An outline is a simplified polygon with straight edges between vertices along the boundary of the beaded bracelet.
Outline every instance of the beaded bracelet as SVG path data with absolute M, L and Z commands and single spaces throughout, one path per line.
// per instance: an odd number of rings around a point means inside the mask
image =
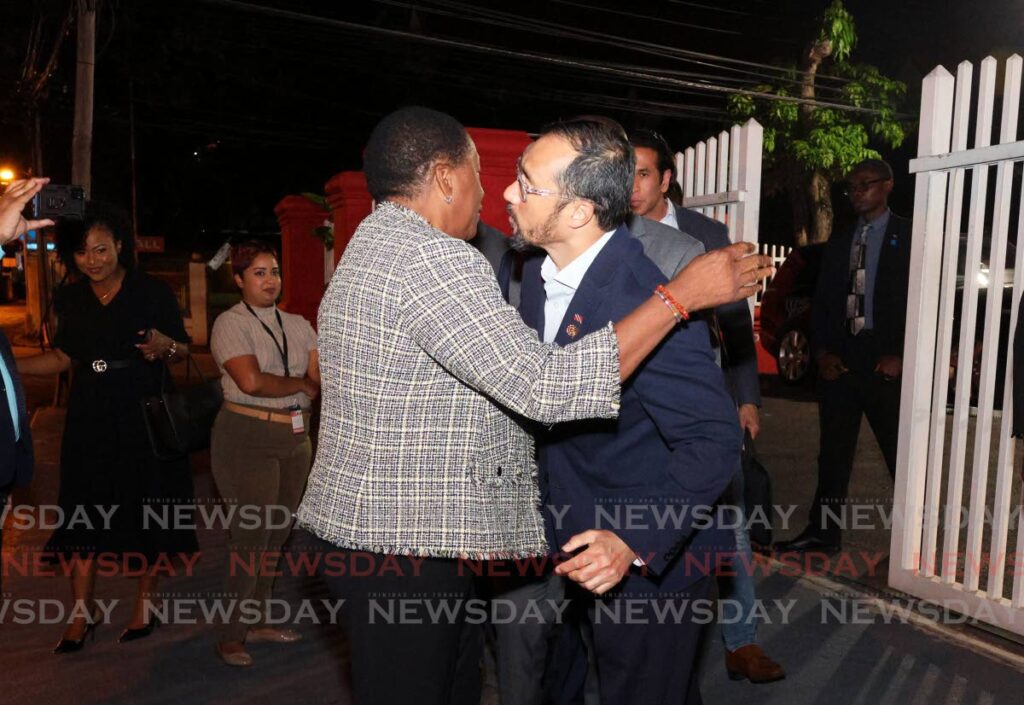
M 682 322 L 682 318 L 680 314 L 661 291 L 656 289 L 655 293 L 669 309 L 674 317 L 677 324 Z
M 663 285 L 658 285 L 655 290 L 665 303 L 670 306 L 677 318 L 677 321 L 682 320 L 689 320 L 690 316 L 689 312 L 673 297 Z

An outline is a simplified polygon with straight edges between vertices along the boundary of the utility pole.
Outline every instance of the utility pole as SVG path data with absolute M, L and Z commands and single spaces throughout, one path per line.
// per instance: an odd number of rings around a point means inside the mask
M 77 50 L 74 122 L 72 150 L 72 183 L 83 187 L 87 198 L 91 197 L 91 156 L 93 123 L 95 53 L 95 30 L 96 6 L 99 0 L 77 0 Z

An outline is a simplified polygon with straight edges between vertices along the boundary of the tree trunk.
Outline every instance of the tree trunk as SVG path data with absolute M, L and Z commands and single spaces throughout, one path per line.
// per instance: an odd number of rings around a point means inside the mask
M 822 242 L 821 232 L 827 240 L 831 228 L 832 214 L 828 179 L 819 170 L 808 174 L 800 164 L 794 164 L 787 188 L 793 217 L 793 232 L 794 246 L 802 246 L 812 242 Z M 823 60 L 832 54 L 831 43 L 827 40 L 813 42 L 807 49 L 801 65 L 802 70 L 800 96 L 811 101 L 815 98 L 815 81 L 817 71 Z M 800 121 L 805 131 L 810 129 L 815 109 L 813 104 L 802 103 L 799 108 Z
M 819 243 L 827 241 L 831 233 L 833 218 L 833 211 L 831 199 L 831 182 L 825 173 L 820 170 L 815 170 L 811 175 L 808 186 L 808 202 L 810 206 L 810 217 L 809 238 L 811 243 Z
M 794 166 L 789 175 L 786 191 L 789 196 L 793 223 L 793 247 L 801 247 L 809 243 L 810 215 L 808 207 L 807 191 L 802 172 Z

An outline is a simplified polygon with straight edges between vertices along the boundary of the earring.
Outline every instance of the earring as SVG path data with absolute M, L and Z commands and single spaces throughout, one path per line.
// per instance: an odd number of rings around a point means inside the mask
M 444 197 L 444 199 L 445 203 L 450 205 L 453 201 L 453 197 L 450 195 Z

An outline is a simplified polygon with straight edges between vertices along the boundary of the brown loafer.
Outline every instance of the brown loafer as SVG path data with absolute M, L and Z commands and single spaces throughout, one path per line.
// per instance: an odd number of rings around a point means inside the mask
M 266 627 L 261 627 L 250 630 L 246 637 L 246 643 L 259 643 L 263 642 L 278 643 L 293 643 L 302 639 L 302 635 L 297 631 L 293 629 Z
M 785 672 L 781 665 L 777 663 L 767 656 L 759 645 L 751 644 L 730 652 L 726 651 L 726 668 L 730 679 L 735 680 L 747 679 L 752 683 L 766 683 L 780 680 L 785 678 Z
M 217 642 L 215 650 L 219 658 L 227 665 L 235 667 L 247 667 L 253 665 L 253 660 L 250 654 L 244 649 L 244 645 L 240 642 Z

